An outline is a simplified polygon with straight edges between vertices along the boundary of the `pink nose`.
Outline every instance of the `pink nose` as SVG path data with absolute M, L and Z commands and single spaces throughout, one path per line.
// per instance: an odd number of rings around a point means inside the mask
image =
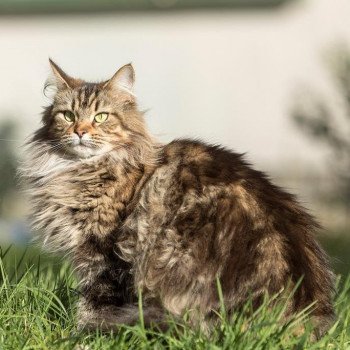
M 87 131 L 79 129 L 78 129 L 74 131 L 81 139 L 83 135 L 87 133 Z

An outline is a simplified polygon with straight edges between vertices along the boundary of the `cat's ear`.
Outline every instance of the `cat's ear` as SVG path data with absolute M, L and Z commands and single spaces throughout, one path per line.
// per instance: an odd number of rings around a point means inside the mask
M 133 88 L 135 80 L 135 74 L 134 69 L 131 63 L 130 63 L 123 66 L 115 73 L 111 79 L 107 81 L 104 85 L 105 88 L 117 89 L 121 89 L 124 90 L 132 95 L 133 95 Z
M 54 84 L 58 90 L 66 89 L 70 89 L 75 87 L 77 82 L 76 79 L 75 79 L 71 77 L 62 70 L 53 60 L 49 58 L 49 60 L 53 74 L 53 79 L 49 78 L 50 82 Z

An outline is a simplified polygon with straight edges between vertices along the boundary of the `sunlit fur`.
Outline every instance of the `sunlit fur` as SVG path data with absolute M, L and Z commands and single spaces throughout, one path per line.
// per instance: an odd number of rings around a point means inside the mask
M 110 330 L 122 323 L 133 324 L 138 321 L 137 293 L 141 289 L 144 300 L 144 314 L 146 326 L 154 323 L 165 329 L 167 311 L 177 318 L 188 312 L 190 323 L 208 332 L 220 321 L 216 314 L 220 307 L 217 290 L 217 278 L 221 283 L 225 307 L 229 315 L 236 312 L 250 299 L 254 307 L 258 307 L 266 293 L 271 295 L 287 291 L 303 278 L 301 285 L 288 304 L 285 317 L 313 303 L 312 319 L 318 336 L 328 329 L 334 318 L 332 301 L 333 289 L 333 276 L 328 264 L 326 255 L 314 239 L 318 224 L 298 203 L 294 197 L 271 183 L 264 174 L 251 168 L 240 155 L 220 147 L 193 140 L 176 140 L 166 145 L 157 144 L 147 131 L 142 114 L 138 109 L 132 90 L 134 75 L 131 65 L 124 66 L 108 81 L 94 84 L 71 78 L 52 62 L 57 91 L 50 106 L 45 109 L 41 127 L 34 135 L 28 146 L 26 160 L 21 170 L 22 177 L 27 181 L 32 210 L 31 221 L 38 238 L 46 249 L 66 254 L 72 262 L 80 283 L 80 298 L 78 306 L 78 323 L 81 328 Z M 108 120 L 97 124 L 93 118 L 100 112 L 108 113 Z M 64 118 L 65 110 L 74 113 L 76 119 L 71 123 Z

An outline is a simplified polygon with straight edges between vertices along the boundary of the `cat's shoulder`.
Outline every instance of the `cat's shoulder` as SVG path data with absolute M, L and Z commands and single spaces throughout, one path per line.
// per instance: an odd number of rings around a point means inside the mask
M 206 166 L 213 166 L 213 165 L 226 167 L 232 165 L 244 167 L 248 167 L 248 163 L 244 159 L 244 154 L 237 153 L 221 145 L 215 144 L 210 144 L 197 139 L 176 139 L 163 147 L 163 156 L 165 162 L 172 162 L 180 160 L 183 165 L 194 164 Z
M 197 179 L 204 182 L 212 184 L 218 182 L 229 182 L 241 179 L 243 177 L 249 176 L 251 169 L 249 165 L 244 159 L 243 154 L 234 152 L 220 145 L 212 145 L 199 140 L 191 139 L 176 139 L 163 147 L 163 166 L 172 166 L 173 168 L 176 163 L 180 174 L 185 174 L 186 176 L 193 175 Z

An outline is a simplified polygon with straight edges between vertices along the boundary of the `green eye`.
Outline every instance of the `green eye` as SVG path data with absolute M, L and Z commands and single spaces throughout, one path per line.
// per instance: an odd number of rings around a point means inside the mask
M 64 117 L 66 121 L 70 122 L 74 122 L 75 120 L 75 115 L 70 111 L 65 111 L 64 113 Z
M 106 121 L 108 117 L 108 113 L 101 113 L 97 114 L 94 118 L 95 122 L 100 123 L 104 122 Z

